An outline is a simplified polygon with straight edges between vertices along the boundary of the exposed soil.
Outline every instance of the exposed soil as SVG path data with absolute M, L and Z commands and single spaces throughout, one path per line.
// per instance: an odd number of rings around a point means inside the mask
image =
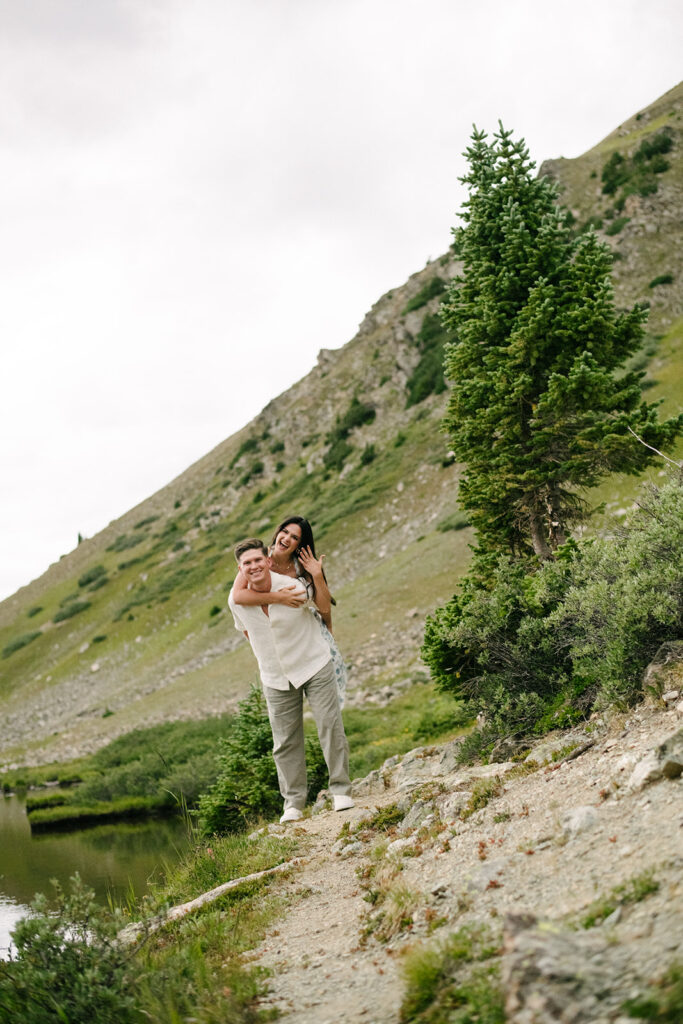
M 252 955 L 255 961 L 274 972 L 263 1008 L 276 1007 L 289 1024 L 397 1023 L 403 996 L 402 955 L 409 947 L 435 942 L 466 923 L 485 925 L 505 941 L 501 966 L 510 1022 L 625 1021 L 619 1007 L 681 956 L 683 929 L 683 810 L 681 777 L 649 782 L 630 778 L 645 755 L 681 729 L 681 703 L 676 711 L 645 707 L 627 717 L 591 721 L 588 726 L 545 739 L 530 753 L 535 763 L 523 769 L 511 762 L 465 769 L 455 765 L 455 745 L 414 751 L 355 785 L 357 807 L 341 814 L 327 809 L 294 826 L 305 839 L 305 866 L 282 885 L 290 900 L 287 912 Z M 585 978 L 544 977 L 542 963 L 529 981 L 529 951 L 535 920 L 562 936 L 564 960 L 590 958 L 593 972 Z M 656 890 L 634 899 L 617 898 L 618 910 L 606 921 L 585 930 L 579 923 L 593 903 L 650 872 Z M 409 892 L 411 901 L 405 921 L 393 930 L 386 925 L 386 903 L 366 901 L 367 890 L 397 884 Z M 385 833 L 362 827 L 378 808 L 397 803 L 405 812 L 403 823 Z M 502 783 L 483 808 L 466 816 L 473 785 Z M 369 863 L 383 865 L 373 882 L 367 881 Z M 552 959 L 553 943 L 543 939 L 546 960 Z M 524 971 L 517 965 L 525 942 Z M 527 916 L 519 939 L 520 914 Z M 339 840 L 345 820 L 351 827 Z

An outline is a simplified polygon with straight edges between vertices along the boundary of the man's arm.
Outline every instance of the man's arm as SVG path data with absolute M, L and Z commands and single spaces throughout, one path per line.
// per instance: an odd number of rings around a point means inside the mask
M 306 602 L 306 595 L 295 582 L 279 590 L 273 590 L 261 592 L 250 589 L 243 574 L 239 572 L 233 586 L 233 600 L 236 605 L 255 606 L 262 606 L 272 604 L 278 604 L 297 608 Z

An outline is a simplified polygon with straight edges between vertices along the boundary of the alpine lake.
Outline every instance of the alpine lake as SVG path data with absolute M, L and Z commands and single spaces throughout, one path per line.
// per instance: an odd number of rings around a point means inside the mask
M 101 825 L 76 831 L 42 832 L 33 836 L 26 814 L 25 794 L 0 795 L 0 958 L 7 958 L 12 932 L 18 921 L 29 913 L 29 905 L 38 891 L 51 898 L 55 892 L 50 880 L 55 879 L 67 890 L 70 878 L 77 872 L 101 903 L 125 904 L 132 897 L 139 898 L 148 892 L 151 884 L 163 881 L 165 871 L 186 852 L 190 844 L 186 823 L 180 816 Z

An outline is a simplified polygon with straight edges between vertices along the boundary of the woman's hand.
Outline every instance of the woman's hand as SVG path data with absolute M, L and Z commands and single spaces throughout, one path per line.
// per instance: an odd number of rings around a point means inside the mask
M 291 608 L 299 608 L 307 601 L 307 593 L 294 583 L 276 591 L 271 592 L 274 598 L 275 602 Z
M 313 579 L 318 580 L 324 579 L 323 566 L 324 554 L 317 560 L 309 547 L 299 549 L 298 556 L 300 561 L 304 569 L 310 574 Z

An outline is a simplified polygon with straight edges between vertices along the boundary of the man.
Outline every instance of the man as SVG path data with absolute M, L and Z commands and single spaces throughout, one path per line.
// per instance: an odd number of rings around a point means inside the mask
M 348 745 L 344 731 L 329 647 L 308 601 L 293 607 L 283 603 L 256 605 L 236 605 L 231 589 L 229 603 L 237 629 L 245 634 L 257 659 L 273 736 L 273 750 L 284 807 L 281 823 L 302 819 L 307 792 L 303 719 L 303 695 L 307 695 L 314 717 L 329 774 L 329 787 L 333 795 L 335 811 L 354 807 L 348 770 Z M 260 593 L 293 589 L 293 579 L 272 571 L 267 550 L 260 539 L 248 539 L 235 546 L 235 556 L 251 590 Z M 305 596 L 304 587 L 294 580 L 294 588 Z

